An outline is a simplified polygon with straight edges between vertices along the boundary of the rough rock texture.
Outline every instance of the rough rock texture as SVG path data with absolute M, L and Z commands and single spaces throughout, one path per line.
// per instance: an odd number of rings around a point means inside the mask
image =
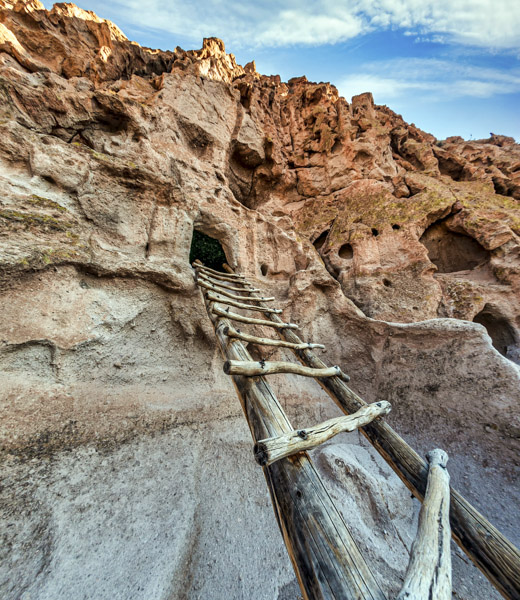
M 300 323 L 306 339 L 327 344 L 326 361 L 344 366 L 364 399 L 392 401 L 391 424 L 422 453 L 439 445 L 448 451 L 453 483 L 516 543 L 519 410 L 520 246 L 519 182 L 520 147 L 504 136 L 469 142 L 454 137 L 440 143 L 365 94 L 346 102 L 332 85 L 258 75 L 253 63 L 240 67 L 217 38 L 205 39 L 202 50 L 161 52 L 130 43 L 116 26 L 70 4 L 57 4 L 49 12 L 37 1 L 0 1 L 0 327 L 2 491 L 0 592 L 4 598 L 297 598 L 299 593 L 276 525 L 261 472 L 253 463 L 250 437 L 231 383 L 222 373 L 213 333 L 188 263 L 193 228 L 220 240 L 230 263 L 275 297 L 286 318 Z M 342 435 L 313 454 L 322 474 L 381 584 L 391 595 L 399 588 L 415 528 L 417 507 L 395 475 L 356 434 Z M 276 376 L 273 383 L 294 425 L 304 426 L 339 413 L 315 383 Z M 480 574 L 455 552 L 455 588 L 458 598 L 499 598 Z

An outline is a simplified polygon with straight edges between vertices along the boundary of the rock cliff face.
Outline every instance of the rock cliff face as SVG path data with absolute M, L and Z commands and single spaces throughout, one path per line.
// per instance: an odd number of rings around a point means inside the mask
M 364 94 L 346 102 L 332 85 L 257 74 L 254 63 L 240 67 L 217 38 L 205 39 L 201 50 L 163 52 L 140 47 L 109 22 L 70 4 L 57 4 L 49 12 L 37 1 L 0 1 L 0 351 L 2 418 L 0 432 L 4 469 L 1 589 L 4 598 L 296 598 L 297 588 L 271 510 L 261 472 L 254 466 L 249 434 L 231 383 L 221 372 L 222 362 L 188 261 L 194 228 L 220 241 L 230 264 L 276 298 L 286 318 L 300 323 L 306 338 L 327 344 L 326 360 L 350 372 L 353 387 L 369 401 L 386 399 L 394 405 L 388 421 L 422 453 L 438 445 L 448 450 L 453 483 L 511 538 L 514 534 L 519 412 L 520 270 L 520 147 L 504 135 L 468 142 L 456 137 L 440 142 Z M 353 433 L 313 453 L 359 543 L 389 594 L 398 589 L 414 533 L 413 504 L 401 483 Z M 337 413 L 313 383 L 275 379 L 276 389 L 295 425 L 304 425 Z M 499 597 L 455 554 L 455 588 L 460 598 Z

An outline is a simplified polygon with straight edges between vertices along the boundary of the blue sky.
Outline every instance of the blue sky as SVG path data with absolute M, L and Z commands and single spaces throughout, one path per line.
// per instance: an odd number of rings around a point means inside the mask
M 228 52 L 234 53 L 240 65 L 255 59 L 258 71 L 264 74 L 280 74 L 283 80 L 304 74 L 312 81 L 331 81 L 348 100 L 356 94 L 371 90 L 377 103 L 387 105 L 410 122 L 442 139 L 450 135 L 460 135 L 467 139 L 487 138 L 490 132 L 512 135 L 520 142 L 520 2 L 516 0 L 308 0 L 304 3 L 296 0 L 199 0 L 195 2 L 176 0 L 78 0 L 77 5 L 115 22 L 131 40 L 153 48 L 173 49 L 178 45 L 186 49 L 200 48 L 203 37 L 217 36 L 224 40 Z M 48 9 L 53 2 L 43 2 Z

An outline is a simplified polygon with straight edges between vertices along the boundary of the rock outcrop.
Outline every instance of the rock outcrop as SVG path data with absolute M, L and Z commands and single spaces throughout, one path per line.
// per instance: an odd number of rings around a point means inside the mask
M 435 139 L 364 94 L 346 102 L 330 84 L 260 75 L 252 62 L 241 68 L 216 37 L 204 40 L 202 50 L 164 52 L 140 47 L 109 22 L 71 4 L 57 4 L 48 12 L 38 0 L 0 1 L 0 365 L 2 370 L 0 443 L 4 467 L 1 591 L 4 598 L 295 598 L 298 593 L 233 388 L 226 376 L 188 260 L 194 228 L 220 241 L 230 264 L 277 298 L 286 318 L 299 323 L 307 339 L 327 344 L 327 362 L 343 365 L 352 377 L 352 386 L 368 400 L 389 400 L 394 407 L 388 421 L 422 453 L 438 445 L 448 450 L 453 483 L 509 536 L 515 535 L 514 477 L 518 470 L 520 298 L 520 147 L 510 138 L 494 135 L 489 140 Z M 412 501 L 397 477 L 355 436 L 339 438 L 315 453 L 316 461 L 387 592 L 397 591 L 414 530 Z M 274 384 L 293 422 L 304 425 L 337 413 L 317 385 L 293 379 Z M 455 584 L 459 598 L 499 597 L 456 553 Z M 210 448 L 218 440 L 218 456 Z

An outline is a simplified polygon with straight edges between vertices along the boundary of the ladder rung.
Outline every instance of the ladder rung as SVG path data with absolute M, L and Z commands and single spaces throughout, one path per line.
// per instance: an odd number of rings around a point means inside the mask
M 325 346 L 321 344 L 305 343 L 296 344 L 282 340 L 279 340 L 259 337 L 247 334 L 228 326 L 226 326 L 222 332 L 229 337 L 240 339 L 247 342 L 262 345 L 281 347 L 284 347 L 296 350 L 319 348 L 325 349 Z
M 198 274 L 210 279 L 221 281 L 233 283 L 241 283 L 244 285 L 249 285 L 247 281 L 243 278 L 237 279 L 228 275 L 215 275 L 211 274 L 198 270 Z
M 237 275 L 239 274 L 220 272 L 215 270 L 205 266 L 206 265 L 195 265 L 195 268 L 199 270 L 207 273 L 213 275 L 220 276 L 224 276 L 235 279 L 239 279 L 243 280 L 245 279 L 243 275 Z
M 222 282 L 213 280 L 208 276 L 203 273 L 197 273 L 197 277 L 203 278 L 200 281 L 204 281 L 210 284 L 228 289 L 232 291 L 237 291 L 247 293 L 257 293 L 261 290 L 254 288 L 241 288 L 233 287 Z
M 292 431 L 281 436 L 261 440 L 254 445 L 254 453 L 256 461 L 263 466 L 267 466 L 281 459 L 316 447 L 342 432 L 350 432 L 371 422 L 375 419 L 389 413 L 391 409 L 391 404 L 385 400 L 365 406 L 352 415 L 339 417 L 328 420 L 314 427 Z
M 210 284 L 200 278 L 196 284 L 206 289 L 214 291 L 222 295 L 233 299 L 240 300 L 246 300 L 249 302 L 266 302 L 273 301 L 276 299 L 273 297 L 262 297 L 256 298 L 245 296 L 241 296 L 227 292 L 226 290 L 230 288 L 222 288 L 214 284 Z M 250 290 L 241 290 L 242 291 L 247 292 Z
M 207 294 L 208 299 L 212 301 L 217 302 L 235 307 L 242 309 L 274 314 L 281 314 L 283 311 L 279 309 L 275 309 L 260 307 L 256 305 L 253 305 L 235 301 L 216 294 L 210 291 Z
M 270 362 L 262 361 L 257 362 L 253 361 L 239 361 L 231 360 L 224 363 L 224 372 L 229 375 L 256 376 L 285 373 L 317 378 L 328 377 L 338 377 L 344 381 L 348 382 L 351 378 L 341 371 L 340 367 L 336 366 L 319 369 L 310 368 L 296 363 L 277 361 Z
M 225 310 L 213 305 L 212 309 L 211 309 L 213 313 L 219 315 L 219 316 L 228 318 L 232 320 L 255 325 L 267 326 L 279 329 L 299 329 L 298 325 L 290 323 L 276 323 L 271 321 L 246 317 L 229 311 L 229 309 Z

